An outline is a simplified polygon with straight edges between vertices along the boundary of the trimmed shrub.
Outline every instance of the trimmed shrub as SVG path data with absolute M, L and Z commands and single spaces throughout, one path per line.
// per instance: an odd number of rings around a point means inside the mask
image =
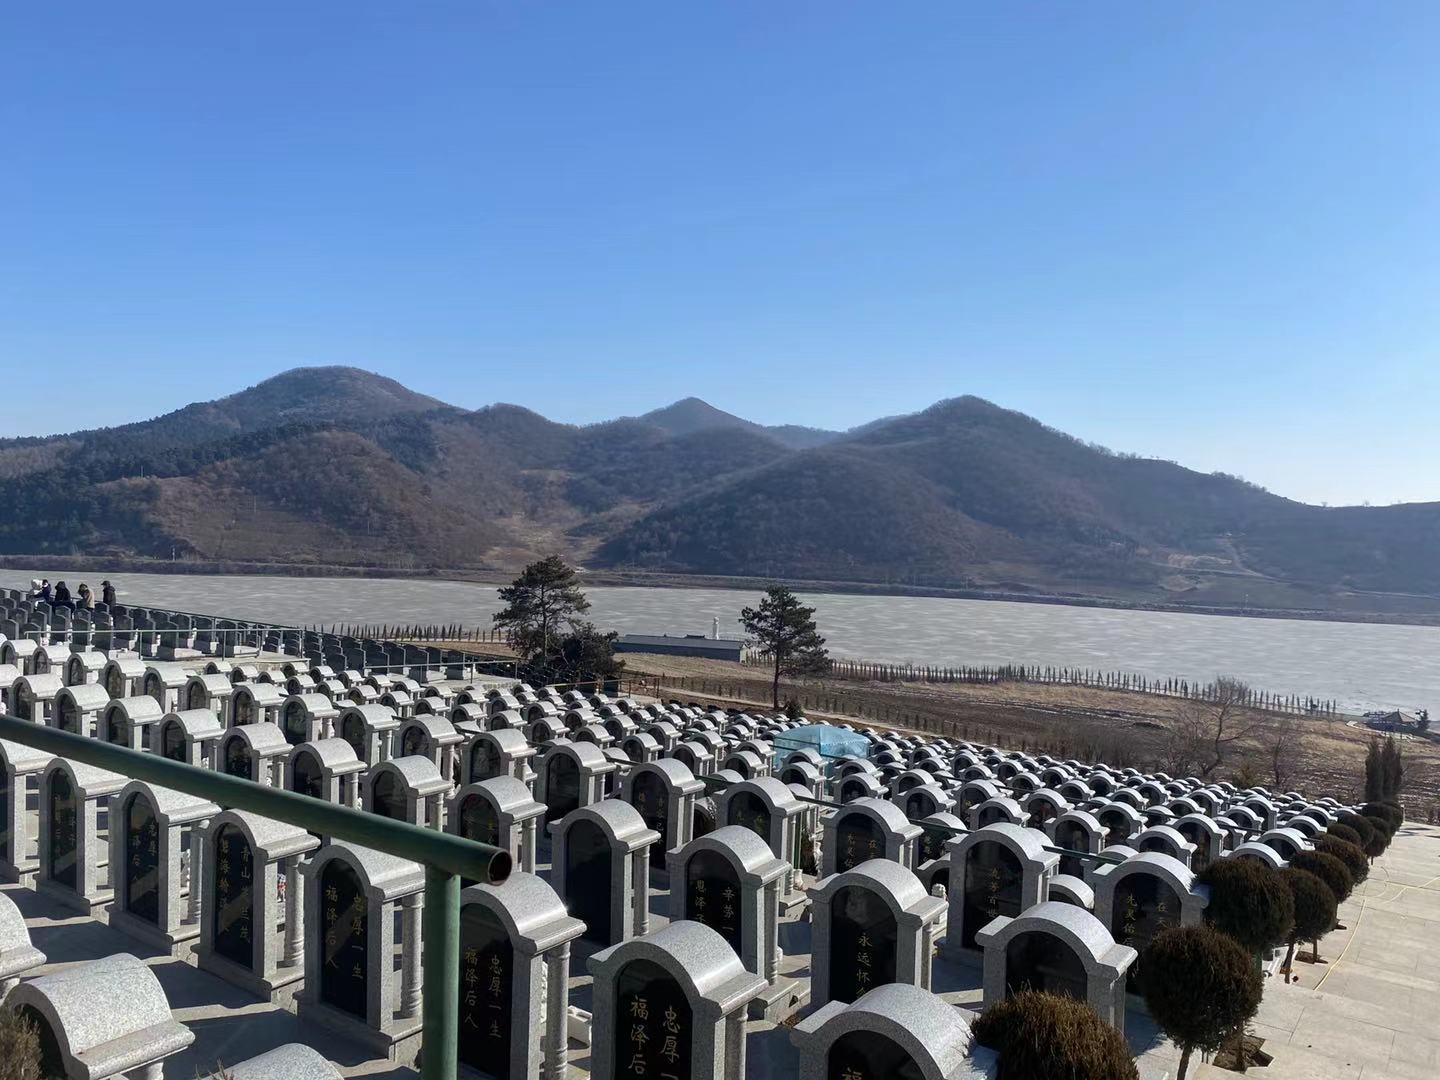
M 1336 824 L 1328 827 L 1327 836 L 1350 843 L 1363 851 L 1363 843 L 1359 832 L 1347 825 Z
M 1235 940 L 1249 953 L 1257 954 L 1287 942 L 1294 919 L 1293 902 L 1290 891 L 1275 870 L 1253 859 L 1226 858 L 1212 862 L 1196 879 L 1210 888 L 1210 901 L 1205 912 L 1206 922 Z
M 1294 923 L 1288 938 L 1288 948 L 1284 966 L 1287 971 L 1290 967 L 1296 944 L 1305 941 L 1312 942 L 1312 961 L 1319 961 L 1318 940 L 1335 925 L 1337 906 L 1335 895 L 1319 877 L 1305 870 L 1286 867 L 1280 874 L 1292 897 L 1294 910 Z
M 1058 995 L 1024 990 L 985 1010 L 971 1027 L 976 1041 L 997 1051 L 999 1058 L 997 1080 L 1138 1080 L 1138 1074 L 1124 1038 L 1085 1002 Z
M 1233 938 L 1210 927 L 1192 926 L 1167 929 L 1156 936 L 1143 952 L 1140 965 L 1141 990 L 1152 1017 L 1181 1051 L 1177 1080 L 1184 1080 L 1193 1051 L 1215 1052 L 1227 1038 L 1242 1030 L 1258 1009 L 1262 993 L 1261 975 L 1247 952 Z
M 19 1010 L 13 1007 L 0 1007 L 0 1080 L 44 1080 L 47 1074 L 42 1070 L 42 1053 L 39 1033 L 33 1022 L 22 1016 Z
M 1364 851 L 1356 844 L 1333 836 L 1319 837 L 1315 842 L 1316 850 L 1333 856 L 1339 859 L 1350 873 L 1354 885 L 1358 885 L 1368 877 L 1369 863 Z
M 1329 887 L 1334 894 L 1338 903 L 1342 903 L 1350 896 L 1354 886 L 1353 878 L 1343 862 L 1333 855 L 1317 851 L 1302 851 L 1289 861 L 1289 866 L 1315 874 Z
M 1372 843 L 1375 831 L 1374 826 L 1369 820 L 1357 814 L 1351 813 L 1346 813 L 1339 816 L 1338 823 L 1349 828 L 1358 834 L 1358 843 L 1362 850 L 1367 850 Z
M 1372 858 L 1378 857 L 1383 854 L 1390 844 L 1390 834 L 1388 830 L 1388 823 L 1383 819 L 1375 817 L 1367 817 L 1366 820 L 1372 824 L 1372 838 L 1365 846 L 1365 853 Z

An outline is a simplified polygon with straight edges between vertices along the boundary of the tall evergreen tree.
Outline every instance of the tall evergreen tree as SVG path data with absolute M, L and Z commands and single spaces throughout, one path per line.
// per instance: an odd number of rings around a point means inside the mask
M 780 708 L 780 681 L 783 676 L 793 676 L 823 671 L 829 663 L 824 637 L 819 634 L 813 617 L 815 608 L 804 606 L 788 587 L 775 585 L 768 588 L 758 607 L 741 609 L 741 622 L 748 636 L 747 644 L 758 648 L 768 656 L 772 669 L 772 703 L 774 708 Z
M 1365 763 L 1365 801 L 1377 801 L 1386 797 L 1384 793 L 1384 784 L 1383 767 L 1380 742 L 1378 738 L 1372 737 L 1369 742 Z
M 590 607 L 575 570 L 557 555 L 529 564 L 511 584 L 498 590 L 505 607 L 491 618 L 496 628 L 504 631 L 513 648 L 523 661 L 529 676 L 542 681 L 584 681 L 613 678 L 624 665 L 614 657 L 615 634 L 603 632 L 581 617 Z

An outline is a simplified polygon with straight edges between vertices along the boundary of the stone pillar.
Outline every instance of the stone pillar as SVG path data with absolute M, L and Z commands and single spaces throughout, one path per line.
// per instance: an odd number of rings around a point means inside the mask
M 522 824 L 521 863 L 520 871 L 532 874 L 536 872 L 537 854 L 537 825 L 540 818 L 530 818 Z
M 285 927 L 283 964 L 289 966 L 303 966 L 304 952 L 303 913 L 303 879 L 300 872 L 300 856 L 296 855 L 283 860 L 286 879 L 286 923 Z
M 632 888 L 634 915 L 634 936 L 643 938 L 649 931 L 649 913 L 648 909 L 649 891 L 649 868 L 648 857 L 649 851 L 648 846 L 638 850 L 632 854 Z
M 424 896 L 422 892 L 408 895 L 402 899 L 402 936 L 403 940 L 400 1009 L 401 1016 L 408 1019 L 419 1015 L 421 1007 L 421 988 L 422 920 L 421 915 Z
M 779 882 L 772 882 L 764 887 L 761 902 L 764 906 L 763 911 L 770 913 L 764 920 L 766 931 L 766 940 L 762 943 L 763 977 L 773 986 L 778 976 L 778 969 L 781 957 L 781 949 L 778 943 L 779 901 Z
M 187 922 L 198 924 L 201 918 L 201 896 L 204 877 L 202 869 L 204 848 L 205 846 L 201 828 L 197 825 L 190 828 L 190 874 Z
M 544 1045 L 543 1080 L 566 1080 L 568 1072 L 568 989 L 570 946 L 568 940 L 552 949 L 545 955 L 547 1000 L 546 1013 L 547 1020 Z

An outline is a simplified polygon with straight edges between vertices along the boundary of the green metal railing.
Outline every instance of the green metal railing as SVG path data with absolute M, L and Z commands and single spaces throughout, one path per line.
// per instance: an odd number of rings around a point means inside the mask
M 0 719 L 0 738 L 211 801 L 225 808 L 235 808 L 293 824 L 312 832 L 361 845 L 425 865 L 425 895 L 423 915 L 423 1052 L 420 1072 L 423 1080 L 456 1080 L 459 1025 L 459 926 L 461 877 L 499 885 L 511 874 L 511 855 L 499 848 L 209 770 L 3 715 Z

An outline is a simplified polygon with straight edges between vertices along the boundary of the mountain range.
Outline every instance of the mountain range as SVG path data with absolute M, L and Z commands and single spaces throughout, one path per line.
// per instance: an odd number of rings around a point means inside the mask
M 966 395 L 845 432 L 755 424 L 692 397 L 638 417 L 585 426 L 560 424 L 522 407 L 499 404 L 471 411 L 414 392 L 392 380 L 351 367 L 296 368 L 238 393 L 138 423 L 56 436 L 0 440 L 0 555 L 180 558 L 204 562 L 487 571 L 504 570 L 556 550 L 589 568 L 687 575 L 762 577 L 1110 598 L 1144 602 L 1385 610 L 1440 596 L 1440 503 L 1326 509 L 1289 500 L 1236 478 L 1096 448 L 987 401 Z

